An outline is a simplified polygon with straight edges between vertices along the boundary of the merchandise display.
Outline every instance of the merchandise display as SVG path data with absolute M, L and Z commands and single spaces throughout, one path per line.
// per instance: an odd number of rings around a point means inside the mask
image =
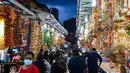
M 38 34 L 39 30 L 38 25 L 36 22 L 37 21 L 34 21 L 31 28 L 31 39 L 30 46 L 30 50 L 35 50 L 36 49 L 37 51 L 38 47 Z
M 41 49 L 47 49 L 55 45 L 60 45 L 64 43 L 64 39 L 62 34 L 58 31 L 54 29 L 56 28 L 53 26 L 49 26 L 53 24 L 50 24 L 40 21 L 39 18 L 35 18 L 35 16 L 30 17 L 30 12 L 29 13 L 27 12 L 31 10 L 28 10 L 22 6 L 23 10 L 19 6 L 17 7 L 13 6 L 16 4 L 13 5 L 7 2 L 6 1 L 7 5 L 0 5 L 0 49 L 5 51 L 8 50 L 12 47 L 19 47 L 23 49 L 23 50 L 24 51 L 18 50 L 24 54 L 29 50 L 33 51 L 35 54 L 36 56 L 40 50 Z M 6 57 L 5 61 L 3 62 L 7 62 L 20 61 L 22 57 L 23 56 L 20 56 L 18 52 L 11 52 L 11 49 L 10 52 L 11 53 L 5 53 Z M 6 2 L 1 2 L 0 0 L 1 3 L 5 3 Z M 26 9 L 27 11 L 26 13 Z M 9 49 L 6 49 L 7 48 Z
M 77 0 L 77 13 L 76 18 L 72 18 L 72 20 L 74 19 L 73 23 L 71 23 L 75 25 L 76 29 L 70 26 L 68 27 L 64 24 L 70 24 L 67 21 L 71 21 L 71 19 L 63 22 L 59 18 L 61 14 L 60 10 L 57 8 L 53 8 L 53 5 L 51 5 L 52 8 L 48 7 L 48 3 L 46 6 L 44 3 L 40 4 L 41 1 L 33 0 L 0 0 L 0 61 L 2 65 L 3 66 L 10 65 L 19 64 L 23 63 L 25 55 L 28 51 L 32 51 L 34 54 L 34 60 L 38 58 L 39 52 L 47 50 L 48 50 L 49 55 L 52 51 L 54 54 L 57 54 L 53 56 L 57 58 L 62 55 L 60 52 L 67 54 L 71 56 L 72 50 L 74 49 L 78 49 L 80 50 L 79 54 L 81 51 L 83 55 L 83 57 L 85 53 L 90 51 L 95 48 L 98 53 L 102 56 L 103 60 L 101 67 L 104 70 L 108 73 L 121 73 L 121 69 L 126 67 L 127 62 L 128 63 L 130 56 L 130 0 Z M 69 32 L 68 33 L 69 29 L 72 29 L 73 33 Z M 41 53 L 45 53 L 44 57 L 47 53 L 43 52 Z M 49 59 L 51 56 L 50 54 Z M 56 3 L 58 2 L 53 2 Z
M 130 20 L 129 21 L 130 15 L 130 1 L 126 0 L 97 0 L 96 5 L 95 7 L 91 8 L 93 10 L 89 13 L 84 14 L 86 13 L 82 10 L 86 7 L 89 7 L 90 6 L 86 4 L 86 6 L 84 4 L 85 2 L 88 3 L 90 2 L 84 0 L 79 3 L 79 4 L 83 4 L 81 6 L 81 10 L 79 13 L 79 17 L 83 18 L 86 17 L 85 20 L 87 20 L 86 23 L 83 24 L 83 22 L 80 18 L 78 19 L 82 21 L 80 22 L 79 20 L 79 29 L 83 30 L 80 36 L 81 36 L 79 40 L 82 47 L 85 47 L 85 45 L 92 45 L 90 46 L 94 47 L 103 52 L 112 52 L 109 55 L 109 57 L 113 63 L 117 66 L 121 64 L 121 63 L 125 63 L 126 65 L 128 58 L 130 45 L 130 36 L 129 32 Z M 82 16 L 82 14 L 86 15 L 87 16 Z M 81 25 L 85 25 L 86 27 L 83 26 Z
M 101 66 L 101 68 L 107 72 L 108 73 L 120 73 L 120 69 L 118 67 L 114 66 L 115 65 L 110 62 L 103 62 Z

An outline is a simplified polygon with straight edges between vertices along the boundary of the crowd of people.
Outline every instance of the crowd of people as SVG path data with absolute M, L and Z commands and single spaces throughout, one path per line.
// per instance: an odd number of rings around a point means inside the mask
M 75 49 L 71 51 L 59 51 L 59 50 L 51 52 L 47 50 L 42 50 L 42 48 L 37 56 L 36 60 L 34 62 L 34 53 L 29 51 L 25 54 L 25 57 L 23 63 L 24 61 L 24 65 L 21 65 L 21 66 L 17 68 L 16 66 L 12 66 L 10 69 L 10 73 L 98 73 L 100 69 L 100 66 L 102 62 L 102 60 L 101 56 L 97 53 L 95 48 L 92 48 L 91 51 L 89 51 L 82 53 L 82 51 L 78 49 Z M 100 62 L 98 65 L 98 61 Z

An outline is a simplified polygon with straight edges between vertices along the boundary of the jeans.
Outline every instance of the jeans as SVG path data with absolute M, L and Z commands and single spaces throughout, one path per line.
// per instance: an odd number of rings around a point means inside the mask
M 98 73 L 98 69 L 96 68 L 88 68 L 88 73 Z

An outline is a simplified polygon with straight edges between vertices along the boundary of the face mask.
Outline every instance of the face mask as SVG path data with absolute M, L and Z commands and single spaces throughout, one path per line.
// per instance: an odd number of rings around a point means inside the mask
M 68 57 L 68 54 L 64 54 L 64 57 Z
M 84 48 L 81 49 L 83 54 L 84 53 L 86 52 L 86 49 Z
M 56 47 L 52 47 L 52 52 L 55 52 L 56 51 Z
M 66 44 L 64 44 L 64 48 L 68 48 L 68 45 Z
M 25 59 L 24 62 L 25 65 L 31 65 L 32 64 L 32 60 L 29 60 Z

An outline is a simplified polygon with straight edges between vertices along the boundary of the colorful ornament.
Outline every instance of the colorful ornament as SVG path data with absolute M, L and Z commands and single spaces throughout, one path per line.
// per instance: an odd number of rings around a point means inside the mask
M 130 35 L 130 26 L 127 26 L 126 29 L 125 29 L 127 34 Z

